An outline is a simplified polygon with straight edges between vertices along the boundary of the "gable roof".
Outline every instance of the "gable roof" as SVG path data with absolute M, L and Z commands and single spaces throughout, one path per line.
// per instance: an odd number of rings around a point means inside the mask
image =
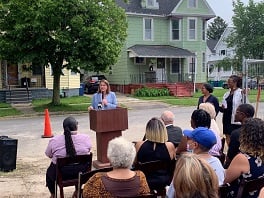
M 152 58 L 182 58 L 191 56 L 195 56 L 196 55 L 188 50 L 168 45 L 135 45 L 127 49 L 128 53 L 129 51 L 129 57 L 133 57 Z
M 214 50 L 216 50 L 218 46 L 222 43 L 226 43 L 225 39 L 229 36 L 230 36 L 233 31 L 235 30 L 234 27 L 226 27 L 226 28 L 222 34 L 220 38 L 214 48 Z
M 141 5 L 141 0 L 129 0 L 128 3 L 126 3 L 122 0 L 116 0 L 117 5 L 125 9 L 126 13 L 142 14 L 151 15 L 158 15 L 165 16 L 169 15 L 176 6 L 180 1 L 181 0 L 157 0 L 159 4 L 159 9 L 151 9 L 143 8 Z
M 212 39 L 210 39 L 206 41 L 207 45 L 207 46 L 210 50 L 213 54 L 215 51 L 215 49 L 214 49 L 218 41 L 219 40 Z
M 159 9 L 153 9 L 145 8 L 141 6 L 141 1 L 143 0 L 129 0 L 128 3 L 125 3 L 124 0 L 115 0 L 117 4 L 118 5 L 123 8 L 124 8 L 126 13 L 128 14 L 139 15 L 148 15 L 167 16 L 184 16 L 182 15 L 191 16 L 202 16 L 207 19 L 209 19 L 215 17 L 215 13 L 209 5 L 206 0 L 203 0 L 203 1 L 208 9 L 209 13 L 203 13 L 198 14 L 190 13 L 179 13 L 175 12 L 175 8 L 176 8 L 184 1 L 182 0 L 155 0 L 157 1 L 159 5 Z

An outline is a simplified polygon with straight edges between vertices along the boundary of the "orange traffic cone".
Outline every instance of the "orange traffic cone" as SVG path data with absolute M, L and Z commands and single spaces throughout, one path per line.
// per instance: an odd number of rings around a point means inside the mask
M 44 123 L 45 121 L 44 126 L 44 135 L 42 135 L 42 138 L 49 138 L 53 137 L 52 133 L 51 132 L 51 127 L 49 115 L 48 109 L 45 109 L 45 118 Z

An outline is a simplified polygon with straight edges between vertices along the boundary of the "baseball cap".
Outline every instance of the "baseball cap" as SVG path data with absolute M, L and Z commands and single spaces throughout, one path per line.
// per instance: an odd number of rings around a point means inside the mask
M 199 127 L 192 130 L 184 130 L 183 132 L 184 136 L 186 136 L 202 145 L 203 146 L 209 149 L 211 149 L 216 142 L 217 142 L 215 134 L 209 129 L 205 127 Z

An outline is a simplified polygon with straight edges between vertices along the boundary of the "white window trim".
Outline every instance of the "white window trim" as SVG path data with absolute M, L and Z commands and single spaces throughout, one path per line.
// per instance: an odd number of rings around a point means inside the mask
M 172 26 L 172 21 L 174 20 L 170 20 L 170 37 L 171 41 L 181 41 L 182 37 L 181 39 L 182 36 L 181 35 L 182 29 L 181 31 L 182 27 L 182 20 L 181 19 L 177 19 L 179 20 L 179 39 L 173 39 Z
M 190 4 L 190 0 L 188 0 L 188 8 L 198 8 L 198 0 L 194 0 L 196 1 L 196 7 L 191 7 Z
M 154 32 L 153 34 L 154 30 L 153 32 L 154 28 L 153 18 L 143 18 L 143 40 L 146 41 L 153 41 L 154 39 Z M 145 36 L 145 21 L 146 19 L 150 19 L 151 21 L 151 39 L 146 39 Z
M 190 41 L 196 41 L 197 39 L 197 18 L 192 17 L 188 17 L 187 20 L 188 20 L 187 24 L 188 22 L 187 27 L 187 40 Z M 195 39 L 190 39 L 189 36 L 190 36 L 189 33 L 190 28 L 189 30 L 190 20 L 195 20 Z

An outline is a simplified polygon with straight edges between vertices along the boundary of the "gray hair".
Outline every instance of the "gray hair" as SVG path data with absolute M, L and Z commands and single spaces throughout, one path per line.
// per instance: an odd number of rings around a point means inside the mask
M 109 142 L 107 152 L 107 156 L 110 162 L 110 163 L 113 167 L 114 168 L 129 168 L 132 166 L 134 159 L 136 155 L 136 151 L 135 147 L 133 143 L 128 141 L 124 138 L 120 136 L 115 138 L 110 141 Z

